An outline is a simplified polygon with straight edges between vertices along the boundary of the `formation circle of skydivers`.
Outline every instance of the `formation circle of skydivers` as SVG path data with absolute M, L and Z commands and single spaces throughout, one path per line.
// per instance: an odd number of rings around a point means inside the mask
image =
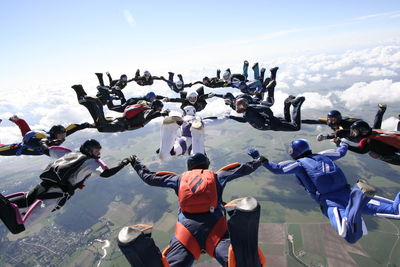
M 77 96 L 78 103 L 86 108 L 93 119 L 93 123 L 72 124 L 68 126 L 55 125 L 48 131 L 31 129 L 25 120 L 15 115 L 8 119 L 20 127 L 22 142 L 0 145 L 0 155 L 7 156 L 32 155 L 46 155 L 56 159 L 41 172 L 39 184 L 28 192 L 19 192 L 4 196 L 0 194 L 0 218 L 12 234 L 20 233 L 38 217 L 44 216 L 61 208 L 74 194 L 77 189 L 83 189 L 88 178 L 94 174 L 104 178 L 111 177 L 130 164 L 144 182 L 151 186 L 170 188 L 174 190 L 178 198 L 179 208 L 175 232 L 167 248 L 162 253 L 151 237 L 151 226 L 142 224 L 124 227 L 118 234 L 118 245 L 132 266 L 191 266 L 201 253 L 207 253 L 223 266 L 266 266 L 265 258 L 258 246 L 258 230 L 260 214 L 260 206 L 256 199 L 249 197 L 235 199 L 228 203 L 223 202 L 223 191 L 227 183 L 235 179 L 252 173 L 262 165 L 274 174 L 295 174 L 297 181 L 318 204 L 335 231 L 349 243 L 354 243 L 367 233 L 367 228 L 361 215 L 366 214 L 392 219 L 400 219 L 400 193 L 392 200 L 377 196 L 375 188 L 361 178 L 351 188 L 344 173 L 335 161 L 345 156 L 348 150 L 360 154 L 368 153 L 372 157 L 394 165 L 400 165 L 400 121 L 396 131 L 390 132 L 380 130 L 386 104 L 379 104 L 372 128 L 364 120 L 353 117 L 345 117 L 337 110 L 330 111 L 325 118 L 315 120 L 301 119 L 301 107 L 306 98 L 302 96 L 290 96 L 285 99 L 283 117 L 275 117 L 272 110 L 278 67 L 271 68 L 269 77 L 265 78 L 266 68 L 259 69 L 258 63 L 253 64 L 254 79 L 248 80 L 249 63 L 244 61 L 242 73 L 232 73 L 229 68 L 222 74 L 218 69 L 214 78 L 207 77 L 193 83 L 185 83 L 180 73 L 174 81 L 174 73 L 168 72 L 168 78 L 153 76 L 147 70 L 141 75 L 139 69 L 131 80 L 124 74 L 114 81 L 107 71 L 109 83 L 105 84 L 102 73 L 95 73 L 99 82 L 96 96 L 88 96 L 82 85 L 78 84 L 71 86 Z M 204 147 L 204 130 L 207 125 L 220 123 L 229 119 L 249 124 L 257 130 L 290 131 L 299 131 L 302 124 L 321 124 L 329 126 L 332 130 L 331 134 L 317 136 L 317 141 L 332 140 L 338 147 L 314 154 L 308 140 L 300 139 L 291 141 L 289 155 L 293 160 L 275 163 L 254 148 L 249 148 L 247 154 L 253 159 L 246 163 L 232 163 L 215 172 L 209 169 L 210 162 Z M 140 129 L 156 117 L 163 117 L 160 145 L 156 152 L 162 160 L 181 155 L 188 155 L 187 170 L 181 174 L 165 171 L 154 172 L 150 170 L 134 155 L 121 160 L 115 167 L 109 167 L 101 159 L 101 144 L 93 139 L 85 140 L 77 153 L 61 146 L 67 136 L 82 129 L 95 128 L 100 132 L 120 132 Z M 130 81 L 140 86 L 152 85 L 157 80 L 165 82 L 180 97 L 172 98 L 149 92 L 141 97 L 126 98 L 122 91 Z M 202 118 L 196 113 L 206 108 L 208 98 L 222 98 L 226 104 L 243 116 L 225 115 Z M 205 93 L 205 87 L 212 88 L 230 87 L 240 91 L 236 96 L 231 92 L 223 94 Z M 163 109 L 166 102 L 180 103 L 181 112 Z M 114 118 L 105 117 L 103 106 L 122 115 Z M 185 90 L 197 84 L 201 86 L 190 92 Z M 348 142 L 356 142 L 356 147 Z

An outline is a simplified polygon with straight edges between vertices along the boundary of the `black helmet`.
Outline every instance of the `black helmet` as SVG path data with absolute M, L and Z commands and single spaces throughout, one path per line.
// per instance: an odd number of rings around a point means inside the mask
M 350 127 L 350 133 L 351 137 L 363 137 L 368 136 L 371 132 L 372 130 L 368 123 L 362 120 L 356 120 Z
M 337 110 L 332 110 L 328 112 L 327 117 L 328 121 L 327 122 L 328 126 L 334 126 L 338 124 L 342 119 L 342 117 L 341 113 Z M 333 123 L 329 121 L 331 120 L 328 120 L 333 118 L 337 120 Z
M 56 139 L 56 135 L 59 134 L 67 133 L 66 132 L 66 130 L 64 126 L 60 125 L 56 125 L 52 126 L 48 133 L 49 133 L 50 137 L 50 139 Z
M 190 156 L 187 161 L 187 166 L 188 170 L 197 169 L 208 169 L 210 162 L 207 156 L 201 153 L 197 153 L 195 154 Z
M 151 109 L 157 110 L 161 110 L 162 109 L 164 105 L 163 104 L 160 100 L 156 100 L 152 102 L 151 105 Z
M 86 155 L 90 157 L 97 158 L 99 157 L 97 157 L 92 154 L 92 150 L 95 149 L 101 149 L 101 145 L 100 144 L 97 140 L 93 139 L 90 139 L 86 141 L 81 145 L 80 150 L 81 153 Z

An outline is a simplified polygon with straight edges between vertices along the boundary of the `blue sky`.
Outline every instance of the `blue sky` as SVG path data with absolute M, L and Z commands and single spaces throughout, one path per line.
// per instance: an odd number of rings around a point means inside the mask
M 33 86 L 38 82 L 45 83 L 60 81 L 63 77 L 79 74 L 83 78 L 82 72 L 93 72 L 96 66 L 100 71 L 106 69 L 119 70 L 130 66 L 132 72 L 141 65 L 157 68 L 160 61 L 165 68 L 169 65 L 184 69 L 189 67 L 190 57 L 194 57 L 191 68 L 197 67 L 196 58 L 206 58 L 209 63 L 221 63 L 228 58 L 247 58 L 278 55 L 286 53 L 298 53 L 320 49 L 333 50 L 328 46 L 318 42 L 330 36 L 342 35 L 340 49 L 362 44 L 362 34 L 367 37 L 364 45 L 369 45 L 371 40 L 385 40 L 396 33 L 400 37 L 400 1 L 288 1 L 187 1 L 5 1 L 2 5 L 2 14 L 0 28 L 3 37 L 0 46 L 2 53 L 2 63 L 0 69 L 4 76 L 3 85 L 13 84 L 18 75 L 22 75 L 27 83 Z M 246 42 L 249 49 L 240 49 L 241 55 L 235 50 L 226 52 L 224 57 L 224 50 L 231 47 L 232 43 Z M 259 44 L 266 48 L 255 55 L 249 52 Z M 293 48 L 296 42 L 300 43 L 298 49 Z M 206 64 L 205 59 L 199 64 Z M 349 33 L 353 38 L 344 35 Z

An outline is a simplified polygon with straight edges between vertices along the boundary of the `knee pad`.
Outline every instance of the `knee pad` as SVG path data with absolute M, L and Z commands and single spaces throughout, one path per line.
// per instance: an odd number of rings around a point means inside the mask
M 121 251 L 125 256 L 131 265 L 132 266 L 146 266 L 163 267 L 169 266 L 165 259 L 163 259 L 162 255 L 159 249 L 155 244 L 151 236 L 151 231 L 152 227 L 148 225 L 139 224 L 125 227 L 121 229 L 118 235 L 118 245 Z

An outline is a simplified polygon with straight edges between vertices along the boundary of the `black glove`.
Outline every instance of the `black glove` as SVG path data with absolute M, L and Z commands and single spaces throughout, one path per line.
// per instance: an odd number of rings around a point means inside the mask
M 262 163 L 270 161 L 267 159 L 267 158 L 261 155 L 259 158 Z
M 136 158 L 135 157 L 137 156 L 133 155 L 129 157 L 122 160 L 119 165 L 122 166 L 120 165 L 124 166 L 129 165 L 127 164 L 132 163 L 136 162 Z

